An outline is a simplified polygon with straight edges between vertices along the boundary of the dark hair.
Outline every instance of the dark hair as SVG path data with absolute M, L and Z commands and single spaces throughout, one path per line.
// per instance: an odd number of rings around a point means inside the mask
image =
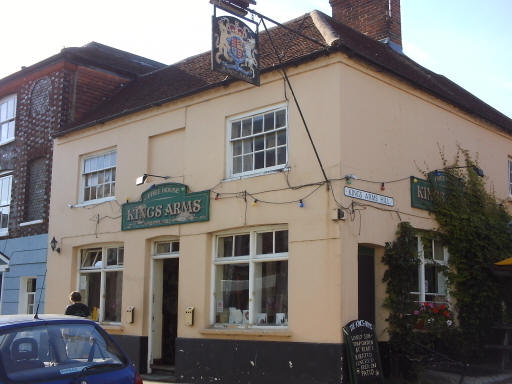
M 74 292 L 71 292 L 70 297 L 71 301 L 76 302 L 80 302 L 82 298 L 80 292 L 76 291 L 72 291 Z

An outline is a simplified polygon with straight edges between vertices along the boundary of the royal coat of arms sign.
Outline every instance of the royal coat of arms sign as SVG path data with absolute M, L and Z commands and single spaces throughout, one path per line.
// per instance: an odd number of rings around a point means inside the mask
M 239 79 L 259 86 L 259 66 L 258 43 L 258 35 L 240 20 L 234 17 L 228 16 L 215 17 L 215 15 L 212 20 L 212 69 L 232 76 Z

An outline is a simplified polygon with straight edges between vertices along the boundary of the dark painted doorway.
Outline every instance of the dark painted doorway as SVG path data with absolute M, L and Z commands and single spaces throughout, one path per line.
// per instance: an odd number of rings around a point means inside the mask
M 362 319 L 375 324 L 375 266 L 374 262 L 375 256 L 375 252 L 374 248 L 359 246 L 358 249 L 358 319 Z
M 161 358 L 154 360 L 154 365 L 174 366 L 175 362 L 175 347 L 177 335 L 177 316 L 178 296 L 179 258 L 169 258 L 163 260 L 162 293 L 162 331 L 161 354 Z

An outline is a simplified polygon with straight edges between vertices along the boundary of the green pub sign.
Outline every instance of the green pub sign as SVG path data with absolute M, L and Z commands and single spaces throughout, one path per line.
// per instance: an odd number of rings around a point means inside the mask
M 210 190 L 189 193 L 186 185 L 178 183 L 165 183 L 151 187 L 142 193 L 140 201 L 131 203 L 131 202 L 123 204 L 122 209 L 122 231 L 129 230 L 179 224 L 207 221 L 209 221 Z
M 432 182 L 436 183 L 438 193 L 445 194 L 447 189 L 447 174 L 439 172 L 429 174 L 429 180 L 422 179 L 412 176 L 410 177 L 411 193 L 411 207 L 432 211 L 433 209 L 433 193 L 435 193 Z

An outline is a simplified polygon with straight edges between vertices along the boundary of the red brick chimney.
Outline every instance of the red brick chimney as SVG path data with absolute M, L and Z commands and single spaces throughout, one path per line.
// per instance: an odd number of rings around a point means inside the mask
M 329 0 L 332 10 L 332 14 L 333 18 L 340 22 L 349 26 L 376 40 L 387 43 L 393 48 L 402 51 L 401 30 L 400 0 Z

